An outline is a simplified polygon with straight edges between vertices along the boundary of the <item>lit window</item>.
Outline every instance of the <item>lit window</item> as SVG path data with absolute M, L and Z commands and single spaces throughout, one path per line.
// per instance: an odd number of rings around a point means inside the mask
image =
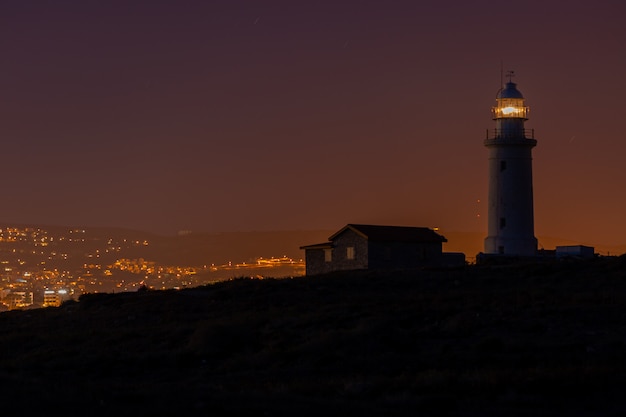
M 324 249 L 324 256 L 325 262 L 332 262 L 332 249 Z
M 355 248 L 353 247 L 347 247 L 346 256 L 346 257 L 348 260 L 352 260 L 355 259 Z

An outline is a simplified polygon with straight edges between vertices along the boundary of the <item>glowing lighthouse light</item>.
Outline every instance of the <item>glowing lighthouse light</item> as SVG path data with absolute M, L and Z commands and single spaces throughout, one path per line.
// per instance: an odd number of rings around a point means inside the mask
M 509 115 L 519 110 L 514 107 L 510 106 L 502 109 L 502 113 L 506 115 Z
M 494 119 L 507 118 L 516 118 L 527 119 L 527 117 L 529 110 L 527 106 L 526 107 L 523 98 L 497 98 L 497 106 L 492 108 Z

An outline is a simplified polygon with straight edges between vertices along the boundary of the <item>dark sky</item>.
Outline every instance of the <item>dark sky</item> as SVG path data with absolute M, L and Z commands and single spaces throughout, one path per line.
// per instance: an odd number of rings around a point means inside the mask
M 0 4 L 0 55 L 1 221 L 63 225 L 118 226 L 164 233 L 187 229 L 198 232 L 338 228 L 350 222 L 440 227 L 443 231 L 486 231 L 487 151 L 483 145 L 486 129 L 494 127 L 490 111 L 500 84 L 500 61 L 511 70 L 532 111 L 526 127 L 535 128 L 534 171 L 536 235 L 574 239 L 583 243 L 626 244 L 626 24 L 626 3 L 620 0 L 495 2 L 489 1 L 264 1 L 260 0 L 190 1 L 3 0 Z

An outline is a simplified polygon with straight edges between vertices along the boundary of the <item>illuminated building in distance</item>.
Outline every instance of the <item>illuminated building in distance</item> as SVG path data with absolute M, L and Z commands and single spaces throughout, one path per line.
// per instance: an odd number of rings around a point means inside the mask
M 524 125 L 530 109 L 525 106 L 524 97 L 511 80 L 512 73 L 509 73 L 509 80 L 496 96 L 496 105 L 492 110 L 496 126 L 495 130 L 487 132 L 487 137 L 484 143 L 489 152 L 488 231 L 484 247 L 486 254 L 497 254 L 509 256 L 535 256 L 537 252 L 537 240 L 534 234 L 532 170 L 532 160 L 531 151 L 537 142 L 534 138 L 534 131 L 525 129 Z

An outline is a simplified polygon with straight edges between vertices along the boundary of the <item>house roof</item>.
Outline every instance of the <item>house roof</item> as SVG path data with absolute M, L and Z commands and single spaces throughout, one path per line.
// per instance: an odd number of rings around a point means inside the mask
M 332 242 L 323 242 L 325 243 L 314 244 L 302 246 L 301 245 L 300 249 L 329 249 L 333 247 L 333 246 Z
M 331 241 L 347 230 L 351 230 L 365 238 L 371 241 L 417 242 L 428 243 L 439 243 L 448 242 L 445 237 L 428 228 L 422 227 L 390 226 L 353 224 L 349 224 L 328 238 Z

